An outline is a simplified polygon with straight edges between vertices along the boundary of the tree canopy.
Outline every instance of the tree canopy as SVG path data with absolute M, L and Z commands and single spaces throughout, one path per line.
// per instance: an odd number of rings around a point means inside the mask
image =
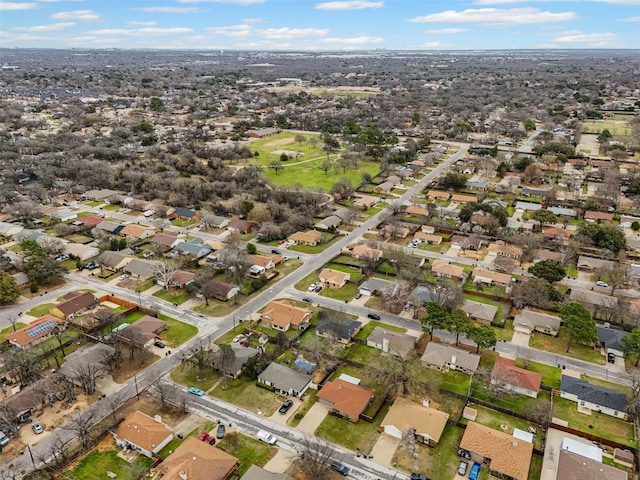
M 529 267 L 528 272 L 539 278 L 544 279 L 551 283 L 559 281 L 566 276 L 566 271 L 563 265 L 555 261 L 547 260 L 543 260 Z
M 622 338 L 620 343 L 622 352 L 623 352 L 625 357 L 631 358 L 635 356 L 635 366 L 638 366 L 640 359 L 640 327 L 635 327 L 629 334 Z
M 576 302 L 564 304 L 560 310 L 560 315 L 569 334 L 569 340 L 567 344 L 567 352 L 569 352 L 573 339 L 583 344 L 589 344 L 597 341 L 597 332 L 595 322 L 592 318 L 591 313 L 584 305 Z
M 15 280 L 11 275 L 3 271 L 0 271 L 0 304 L 4 304 L 9 303 L 16 299 L 20 294 L 20 292 Z
M 476 353 L 478 353 L 480 348 L 486 349 L 495 346 L 497 342 L 497 338 L 494 329 L 487 325 L 483 324 L 481 325 L 472 325 L 469 329 L 467 333 L 467 337 L 472 340 L 477 344 L 477 348 Z
M 577 230 L 577 235 L 581 235 L 591 239 L 594 245 L 601 248 L 607 249 L 617 254 L 620 250 L 626 249 L 627 245 L 626 239 L 623 232 L 614 226 L 610 225 L 591 223 L 585 223 Z

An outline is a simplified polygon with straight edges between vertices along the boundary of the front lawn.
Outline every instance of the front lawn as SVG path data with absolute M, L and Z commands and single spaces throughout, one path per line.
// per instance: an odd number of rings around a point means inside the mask
M 91 237 L 83 235 L 77 234 L 66 235 L 65 239 L 73 243 L 86 244 L 91 242 L 95 240 Z
M 291 416 L 287 422 L 289 426 L 293 427 L 297 427 L 306 414 L 317 401 L 317 390 L 312 389 L 308 389 L 302 398 L 303 402 L 301 406 L 296 410 L 295 414 Z
M 52 303 L 46 303 L 37 306 L 26 312 L 26 314 L 34 317 L 38 318 L 45 315 L 49 313 L 50 310 L 56 306 L 56 304 Z
M 368 453 L 372 449 L 375 444 L 377 439 L 380 434 L 378 430 L 381 422 L 388 410 L 389 406 L 385 405 L 378 414 L 372 424 L 361 420 L 355 423 L 343 419 L 331 414 L 327 415 L 315 432 L 315 435 L 336 444 L 341 445 L 352 450 L 358 448 L 363 452 Z
M 237 379 L 229 379 L 226 383 L 220 382 L 210 394 L 225 401 L 247 409 L 255 413 L 261 412 L 260 414 L 267 417 L 272 415 L 280 406 L 281 402 L 275 393 L 267 389 L 256 386 L 256 382 L 244 376 Z
M 269 445 L 256 439 L 240 434 L 233 432 L 229 432 L 216 446 L 239 459 L 239 466 L 235 474 L 242 477 L 251 465 L 256 465 L 262 467 L 276 454 L 277 448 Z M 232 447 L 230 440 L 231 435 L 237 435 L 237 448 Z
M 205 368 L 202 373 L 202 377 L 198 377 L 200 369 L 188 363 L 184 362 L 171 371 L 170 377 L 175 382 L 188 387 L 194 386 L 206 392 L 212 388 L 214 384 L 220 380 L 220 376 L 210 368 Z
M 308 245 L 302 245 L 298 244 L 290 247 L 289 250 L 309 254 L 316 254 L 321 253 L 334 243 L 341 239 L 342 237 L 338 235 L 334 236 L 323 232 L 322 234 L 323 238 L 323 242 L 319 243 L 320 244 L 314 246 Z
M 633 447 L 637 447 L 637 441 L 635 438 L 633 424 L 611 416 L 592 411 L 590 415 L 581 413 L 577 411 L 578 404 L 572 401 L 558 397 L 553 397 L 553 416 L 562 420 L 568 421 L 568 427 L 584 432 L 614 441 L 626 445 Z
M 525 370 L 536 372 L 542 375 L 542 384 L 555 389 L 560 389 L 560 382 L 562 374 L 562 369 L 552 366 L 535 362 L 529 362 L 529 363 Z M 516 359 L 515 365 L 521 368 L 525 368 L 524 363 L 521 359 Z
M 530 336 L 529 347 L 560 355 L 566 356 L 601 365 L 604 365 L 606 361 L 603 355 L 601 355 L 600 351 L 573 341 L 569 352 L 566 351 L 569 338 L 568 332 L 566 328 L 560 327 L 558 338 L 542 334 L 534 334 Z
M 0 342 L 4 342 L 6 340 L 6 336 L 11 333 L 12 333 L 16 330 L 18 330 L 27 326 L 27 324 L 19 322 L 18 321 L 15 325 L 15 329 L 14 330 L 14 326 L 9 326 L 1 330 L 0 331 Z
M 152 295 L 154 296 L 163 299 L 171 303 L 181 304 L 187 301 L 190 297 L 186 289 L 181 289 L 172 288 L 166 289 L 159 290 Z
M 197 327 L 177 320 L 162 314 L 158 314 L 158 318 L 166 322 L 168 327 L 167 331 L 163 332 L 160 336 L 169 347 L 178 347 L 196 335 L 198 331 Z
M 358 292 L 358 285 L 351 283 L 347 283 L 341 288 L 337 289 L 325 287 L 320 293 L 320 295 L 337 300 L 344 301 L 353 299 Z
M 132 464 L 117 456 L 116 450 L 109 450 L 107 451 L 94 451 L 81 460 L 73 470 L 65 473 L 64 478 L 71 480 L 95 480 L 97 472 L 104 476 L 108 472 L 113 472 L 116 476 L 113 478 L 136 478 L 152 465 L 153 460 L 139 454 Z
M 355 337 L 362 340 L 366 340 L 368 336 L 372 333 L 375 328 L 378 327 L 382 328 L 391 332 L 405 333 L 407 330 L 404 328 L 386 324 L 381 322 L 375 321 L 369 321 L 360 331 Z

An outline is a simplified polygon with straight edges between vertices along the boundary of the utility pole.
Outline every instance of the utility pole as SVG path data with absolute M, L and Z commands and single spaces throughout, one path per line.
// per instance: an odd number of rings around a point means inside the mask
M 29 443 L 26 444 L 26 445 L 31 459 L 34 470 L 38 469 L 36 467 L 36 465 L 34 459 Z
M 136 392 L 136 396 L 139 401 L 139 392 L 137 380 L 137 376 L 138 375 L 134 374 L 134 380 Z

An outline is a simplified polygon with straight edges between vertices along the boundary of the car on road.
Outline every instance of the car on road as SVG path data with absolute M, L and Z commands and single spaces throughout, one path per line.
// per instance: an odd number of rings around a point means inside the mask
M 225 425 L 223 424 L 219 424 L 217 428 L 216 437 L 217 439 L 221 439 L 224 438 L 225 434 Z
M 468 467 L 468 462 L 464 460 L 461 460 L 459 464 L 458 470 L 458 474 L 461 475 L 465 475 Z
M 39 434 L 43 433 L 44 430 L 42 426 L 39 422 L 35 422 L 32 424 L 32 428 L 35 434 L 39 435 Z
M 278 411 L 279 411 L 280 414 L 286 414 L 289 409 L 293 406 L 293 401 L 289 399 L 288 399 L 283 402 Z
M 311 292 L 315 291 L 315 289 L 317 285 L 314 283 L 313 283 L 308 287 L 308 291 Z
M 202 396 L 206 393 L 204 391 L 196 387 L 189 387 L 187 391 L 188 391 L 189 394 L 192 394 L 198 396 Z
M 272 249 L 271 252 L 273 254 L 279 255 L 281 254 L 280 250 L 276 249 Z
M 429 479 L 426 475 L 413 472 L 415 473 L 411 473 L 410 480 L 429 480 Z
M 309 297 L 303 297 L 302 300 L 303 301 L 308 303 L 312 303 L 312 299 Z
M 344 476 L 348 476 L 350 472 L 350 469 L 346 466 L 340 462 L 336 460 L 333 460 L 331 464 L 331 469 L 339 473 Z
M 166 345 L 161 341 L 160 342 L 159 340 L 154 342 L 154 346 L 155 346 L 162 349 L 163 347 L 164 349 Z
M 266 443 L 272 445 L 276 444 L 277 440 L 277 438 L 273 435 L 266 431 L 262 430 L 259 430 L 257 434 L 257 438 L 261 441 Z
M 608 287 L 608 284 L 602 281 L 597 281 L 596 284 L 596 286 L 603 287 Z
M 367 316 L 368 318 L 376 320 L 380 320 L 381 318 L 379 314 L 373 313 L 369 313 Z
M 480 470 L 481 466 L 478 462 L 474 462 L 474 463 L 469 473 L 469 479 L 472 480 L 477 480 Z

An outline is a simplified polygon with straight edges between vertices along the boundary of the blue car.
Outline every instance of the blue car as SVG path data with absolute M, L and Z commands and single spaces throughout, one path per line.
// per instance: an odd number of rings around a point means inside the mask
M 472 480 L 477 480 L 481 466 L 479 463 L 475 462 L 472 467 L 469 474 L 469 479 Z
M 194 387 L 189 387 L 188 389 L 188 393 L 191 394 L 198 396 L 202 396 L 206 393 L 204 391 L 198 388 Z

